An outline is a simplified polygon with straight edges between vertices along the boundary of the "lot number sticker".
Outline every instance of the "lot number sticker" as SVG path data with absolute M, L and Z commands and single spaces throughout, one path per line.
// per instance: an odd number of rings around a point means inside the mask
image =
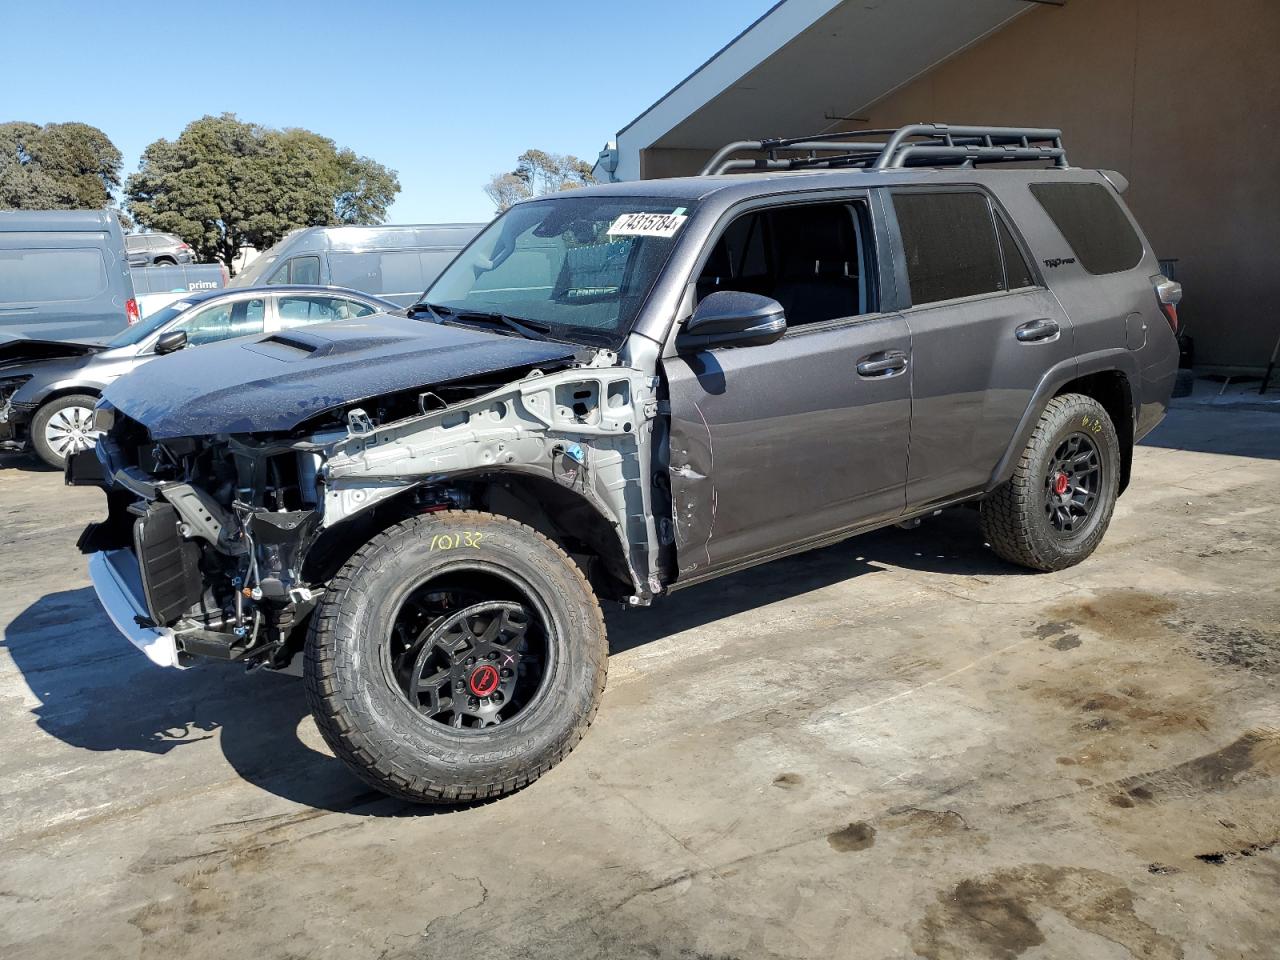
M 613 222 L 608 231 L 608 236 L 632 236 L 666 238 L 673 238 L 688 218 L 687 215 L 677 214 L 631 213 L 622 215 Z

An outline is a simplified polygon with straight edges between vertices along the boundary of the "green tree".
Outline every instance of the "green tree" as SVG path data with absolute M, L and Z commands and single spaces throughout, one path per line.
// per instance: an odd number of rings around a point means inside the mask
M 245 244 L 263 250 L 294 229 L 307 226 L 381 223 L 400 188 L 396 173 L 311 131 L 295 128 L 276 130 L 239 120 L 233 113 L 192 121 L 174 141 L 158 140 L 145 149 L 139 169 L 126 184 L 129 209 L 138 222 L 153 229 L 178 234 L 204 258 L 216 258 L 230 265 Z
M 504 211 L 520 200 L 576 188 L 595 182 L 591 164 L 572 155 L 548 153 L 537 149 L 530 149 L 521 154 L 513 171 L 494 175 L 484 189 L 499 211 Z
M 114 193 L 120 188 L 121 153 L 101 129 L 82 123 L 47 124 L 43 126 L 21 121 L 0 124 L 0 208 L 25 209 L 103 209 L 110 206 Z

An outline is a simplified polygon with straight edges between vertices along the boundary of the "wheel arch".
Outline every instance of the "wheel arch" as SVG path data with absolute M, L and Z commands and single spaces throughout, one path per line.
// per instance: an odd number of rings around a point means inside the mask
M 622 601 L 638 592 L 640 585 L 628 562 L 624 541 L 616 525 L 587 497 L 551 479 L 530 472 L 510 470 L 494 474 L 450 478 L 446 483 L 425 481 L 410 485 L 377 505 L 323 531 L 309 548 L 304 573 L 314 583 L 327 579 L 366 542 L 380 532 L 412 516 L 446 509 L 453 503 L 515 520 L 532 528 L 552 540 L 576 561 L 599 596 Z
M 992 475 L 987 492 L 1008 481 L 1013 473 L 1019 456 L 1029 441 L 1036 425 L 1050 400 L 1063 394 L 1076 393 L 1092 397 L 1104 407 L 1116 426 L 1121 454 L 1120 493 L 1125 490 L 1131 477 L 1136 418 L 1139 402 L 1134 385 L 1140 383 L 1136 360 L 1127 349 L 1114 349 L 1073 359 L 1051 368 L 1040 382 L 1020 421 L 1016 432 Z

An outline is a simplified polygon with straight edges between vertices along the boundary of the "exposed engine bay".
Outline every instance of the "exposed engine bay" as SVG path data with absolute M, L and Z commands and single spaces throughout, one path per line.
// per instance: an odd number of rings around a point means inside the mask
M 659 380 L 620 362 L 615 353 L 598 349 L 550 371 L 538 367 L 402 392 L 332 409 L 285 434 L 256 433 L 155 440 L 141 424 L 105 403 L 97 409 L 98 449 L 76 457 L 68 468 L 69 483 L 102 485 L 110 501 L 108 519 L 87 529 L 79 544 L 83 553 L 133 552 L 149 614 L 135 619 L 140 627 L 173 633 L 179 667 L 203 656 L 283 669 L 301 649 L 304 624 L 331 577 L 356 548 L 389 524 L 422 513 L 461 508 L 501 512 L 560 540 L 602 596 L 645 605 L 666 581 L 649 483 L 636 482 L 650 475 Z

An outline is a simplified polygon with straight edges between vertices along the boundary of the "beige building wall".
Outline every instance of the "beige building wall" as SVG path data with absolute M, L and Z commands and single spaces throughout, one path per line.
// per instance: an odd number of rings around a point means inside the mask
M 1126 197 L 1160 257 L 1179 257 L 1178 274 L 1186 289 L 1183 317 L 1196 342 L 1197 364 L 1225 369 L 1264 367 L 1280 330 L 1280 309 L 1275 289 L 1280 279 L 1280 0 L 1067 0 L 1065 6 L 1043 5 L 859 113 L 859 126 L 882 127 L 924 121 L 1062 127 L 1070 160 L 1075 165 L 1116 169 L 1129 178 L 1132 187 Z M 693 172 L 701 163 L 687 151 L 652 151 L 643 168 L 647 177 Z

